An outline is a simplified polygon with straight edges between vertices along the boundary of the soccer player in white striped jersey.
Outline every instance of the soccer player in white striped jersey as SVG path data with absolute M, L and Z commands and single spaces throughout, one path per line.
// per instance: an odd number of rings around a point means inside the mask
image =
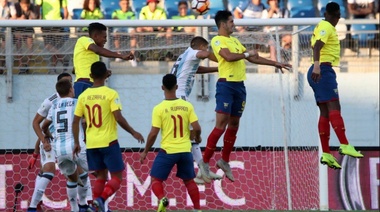
M 84 212 L 88 210 L 87 201 L 86 203 L 87 190 L 90 189 L 87 182 L 88 176 L 88 168 L 84 141 L 80 141 L 81 149 L 82 151 L 77 155 L 73 155 L 74 145 L 74 138 L 72 130 L 72 123 L 74 115 L 74 112 L 77 101 L 74 97 L 74 89 L 72 86 L 71 81 L 67 80 L 61 80 L 56 83 L 56 90 L 61 98 L 54 101 L 52 106 L 49 111 L 48 115 L 42 127 L 45 134 L 51 136 L 48 128 L 51 124 L 54 128 L 53 135 L 54 139 L 52 143 L 43 141 L 45 151 L 53 150 L 57 158 L 57 163 L 61 172 L 67 179 L 67 193 L 71 208 L 71 211 L 75 211 Z M 85 186 L 78 186 L 78 175 Z M 77 202 L 77 194 L 79 199 L 79 206 Z
M 35 145 L 35 149 L 33 155 L 28 162 L 28 169 L 33 168 L 36 162 L 39 155 L 41 154 L 41 169 L 35 180 L 35 186 L 31 201 L 28 210 L 30 212 L 37 211 L 37 207 L 38 207 L 47 186 L 54 177 L 55 169 L 55 156 L 54 151 L 45 151 L 42 146 L 42 141 L 46 139 L 44 135 L 41 130 L 40 125 L 45 118 L 47 117 L 49 109 L 51 108 L 52 102 L 59 98 L 58 92 L 54 94 L 45 99 L 37 111 L 32 123 L 33 128 L 38 138 Z M 72 81 L 71 75 L 67 73 L 63 73 L 57 76 L 57 81 L 64 79 Z
M 195 74 L 200 74 L 216 72 L 218 71 L 218 67 L 208 67 L 200 66 L 200 63 L 202 60 L 207 58 L 217 63 L 217 60 L 214 55 L 214 54 L 208 51 L 208 41 L 202 37 L 196 36 L 191 40 L 190 45 L 178 58 L 171 69 L 170 73 L 175 75 L 177 77 L 177 81 L 178 89 L 176 90 L 176 94 L 177 98 L 181 98 L 187 101 L 190 94 L 192 90 L 194 83 Z M 193 133 L 191 133 L 192 147 L 192 153 L 194 161 L 198 164 L 202 158 L 202 154 L 200 149 L 199 144 L 193 141 Z M 198 184 L 204 184 L 204 181 L 201 176 L 200 171 L 198 171 L 196 178 L 193 180 Z M 212 179 L 221 179 L 222 177 L 210 171 L 210 175 Z

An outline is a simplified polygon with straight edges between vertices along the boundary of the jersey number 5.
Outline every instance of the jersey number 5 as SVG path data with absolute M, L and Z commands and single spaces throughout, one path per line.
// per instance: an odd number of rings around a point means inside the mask
M 172 115 L 171 116 L 171 117 L 174 123 L 173 122 L 174 126 L 174 138 L 177 138 L 177 119 L 178 117 L 179 131 L 180 137 L 183 137 L 184 132 L 183 131 L 183 119 L 181 115 L 177 115 L 177 117 L 176 117 Z
M 101 106 L 97 104 L 96 104 L 92 106 L 92 108 L 89 107 L 91 106 L 85 105 L 87 110 L 90 122 L 88 126 L 89 127 L 90 127 L 91 129 L 92 125 L 97 128 L 101 127 L 102 125 L 102 113 Z

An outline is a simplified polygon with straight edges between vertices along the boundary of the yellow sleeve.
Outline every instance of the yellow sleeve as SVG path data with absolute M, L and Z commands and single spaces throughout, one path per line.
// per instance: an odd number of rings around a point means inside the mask
M 110 101 L 110 107 L 112 112 L 118 110 L 122 110 L 122 107 L 118 93 L 115 90 L 111 96 Z
M 161 128 L 162 124 L 161 122 L 160 111 L 158 107 L 157 106 L 153 108 L 152 117 L 152 126 L 154 127 Z
M 190 114 L 189 115 L 189 119 L 190 123 L 192 123 L 199 120 L 198 119 L 198 118 L 194 110 L 194 107 L 190 104 L 189 108 L 190 110 L 189 109 Z
M 315 41 L 320 40 L 324 43 L 326 43 L 331 33 L 331 30 L 328 29 L 325 24 L 320 23 L 317 27 L 314 32 L 315 37 Z
M 75 109 L 74 114 L 75 115 L 79 117 L 83 117 L 84 113 L 83 97 L 83 96 L 80 95 L 78 98 L 77 104 Z

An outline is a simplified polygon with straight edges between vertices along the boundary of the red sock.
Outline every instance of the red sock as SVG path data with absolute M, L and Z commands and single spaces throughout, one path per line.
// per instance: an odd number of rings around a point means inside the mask
M 96 179 L 96 180 L 93 186 L 93 199 L 95 199 L 101 196 L 102 193 L 104 189 L 106 181 L 105 179 Z
M 105 187 L 101 195 L 101 196 L 105 202 L 111 195 L 112 195 L 120 188 L 121 180 L 117 177 L 112 177 L 111 180 L 109 180 L 105 186 Z
M 186 187 L 189 195 L 193 203 L 194 207 L 195 208 L 193 209 L 200 210 L 200 196 L 198 187 L 195 183 L 193 179 L 192 180 L 186 181 L 184 181 Z
M 341 144 L 348 144 L 348 141 L 345 134 L 345 128 L 343 119 L 339 110 L 333 110 L 329 112 L 329 119 L 334 130 Z
M 222 159 L 227 162 L 229 162 L 229 157 L 231 153 L 234 146 L 234 144 L 236 140 L 236 136 L 238 129 L 239 128 L 227 128 L 226 132 L 224 136 L 224 145 L 222 151 Z
M 164 196 L 163 182 L 162 181 L 157 179 L 153 179 L 153 181 L 151 187 L 153 192 L 160 201 Z
M 318 124 L 318 128 L 320 140 L 321 141 L 322 151 L 325 153 L 330 153 L 329 143 L 330 135 L 330 126 L 329 119 L 326 117 L 320 116 Z
M 207 143 L 203 157 L 204 162 L 207 163 L 208 163 L 212 156 L 216 148 L 216 145 L 219 139 L 224 132 L 224 129 L 220 129 L 214 128 L 212 132 L 210 134 L 208 138 Z

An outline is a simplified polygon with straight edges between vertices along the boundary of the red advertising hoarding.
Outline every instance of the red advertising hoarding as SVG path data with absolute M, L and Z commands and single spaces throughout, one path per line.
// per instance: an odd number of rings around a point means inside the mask
M 223 210 L 269 210 L 273 209 L 284 210 L 288 209 L 288 194 L 291 194 L 292 210 L 310 210 L 319 208 L 318 152 L 314 150 L 304 151 L 300 150 L 288 152 L 290 190 L 287 190 L 287 176 L 285 166 L 285 156 L 283 150 L 271 151 L 247 151 L 237 151 L 232 153 L 230 164 L 236 180 L 233 184 L 225 178 L 206 185 L 199 185 L 202 209 Z M 329 171 L 329 199 L 330 209 L 344 209 L 348 206 L 355 207 L 357 201 L 367 209 L 375 209 L 379 207 L 379 151 L 364 151 L 365 158 L 359 159 L 360 163 L 355 163 L 358 167 L 356 176 L 349 171 L 344 172 L 332 170 Z M 126 166 L 120 190 L 110 198 L 109 206 L 113 210 L 142 211 L 155 209 L 158 201 L 150 189 L 150 182 L 149 171 L 156 153 L 149 153 L 145 164 L 139 164 L 139 152 L 122 152 Z M 38 169 L 27 170 L 27 158 L 31 155 L 22 153 L 18 154 L 0 154 L 0 211 L 13 211 L 16 196 L 15 185 L 19 183 L 23 184 L 24 188 L 17 196 L 17 203 L 16 208 L 21 211 L 26 209 L 33 193 L 34 183 Z M 57 171 L 55 177 L 46 190 L 43 199 L 45 209 L 53 211 L 69 210 L 69 204 L 66 197 L 66 182 L 63 176 Z M 183 184 L 175 175 L 176 169 L 174 169 L 171 175 L 164 185 L 166 194 L 170 202 L 169 210 L 192 209 L 192 204 Z M 360 192 L 342 186 L 354 183 L 351 178 L 359 179 Z M 211 170 L 223 176 L 223 171 L 215 169 L 215 161 L 210 161 Z M 352 166 L 351 162 L 346 160 L 347 167 Z M 220 159 L 220 153 L 216 153 L 215 158 Z M 341 161 L 341 156 L 335 155 Z M 356 197 L 352 197 L 355 192 Z

